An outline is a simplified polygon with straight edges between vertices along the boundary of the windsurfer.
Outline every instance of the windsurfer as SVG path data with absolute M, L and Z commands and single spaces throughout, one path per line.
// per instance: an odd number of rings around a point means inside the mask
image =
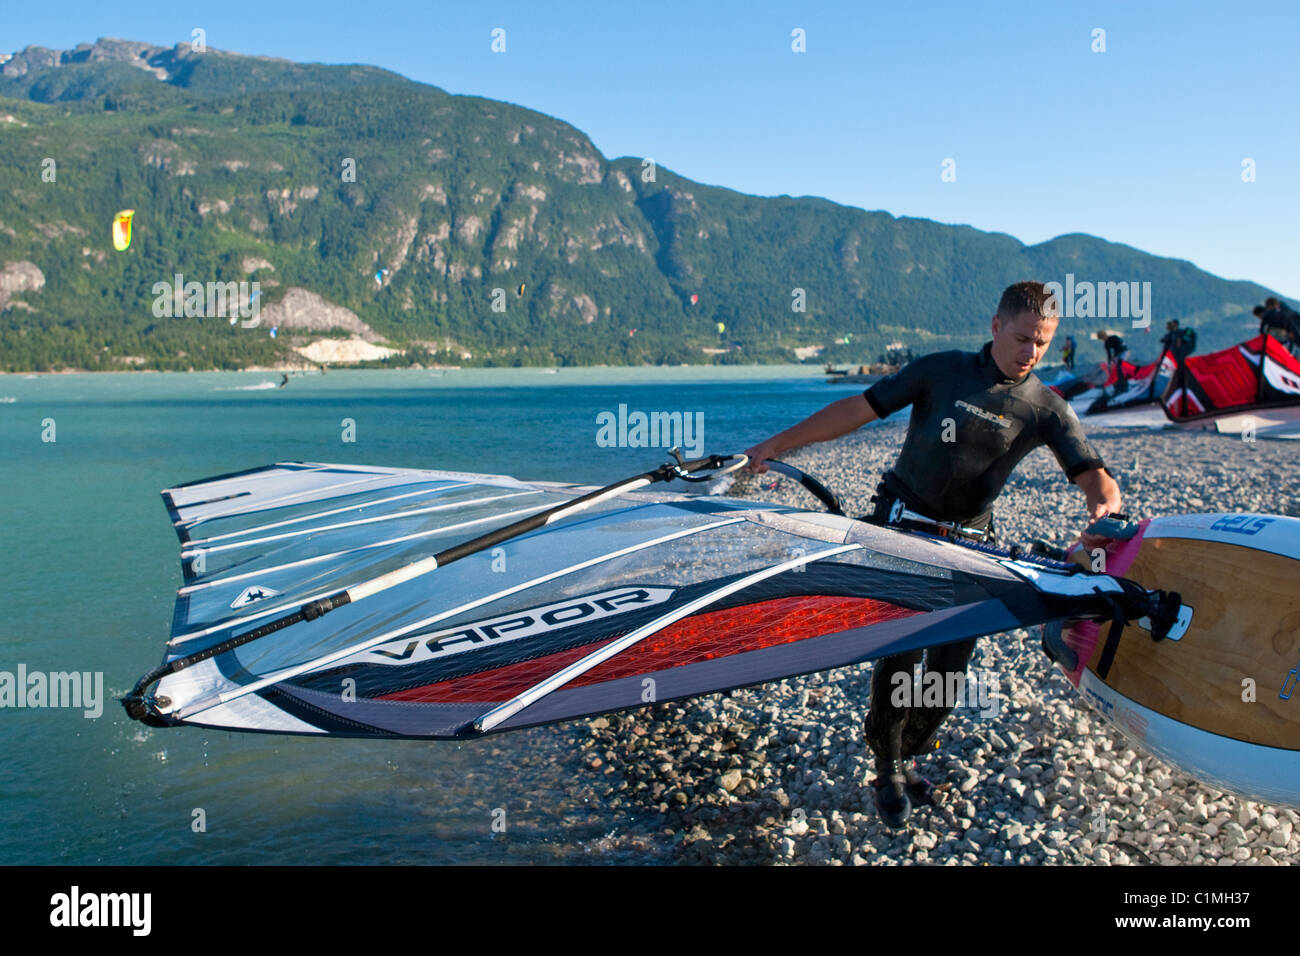
M 1120 508 L 1120 492 L 1067 404 L 1031 373 L 1046 353 L 1059 323 L 1052 296 L 1041 282 L 1020 282 L 1005 289 L 991 324 L 993 338 L 979 353 L 953 351 L 924 355 L 859 395 L 844 398 L 748 450 L 750 472 L 766 472 L 765 462 L 808 443 L 831 440 L 911 405 L 912 410 L 904 445 L 895 465 L 882 476 L 870 521 L 901 524 L 895 516 L 898 505 L 925 517 L 993 534 L 992 505 L 1019 461 L 1035 447 L 1049 445 L 1068 478 L 1084 492 L 1089 519 L 1095 520 Z M 900 674 L 909 687 L 924 653 L 929 669 L 943 672 L 943 686 L 954 686 L 956 674 L 963 677 L 976 641 L 968 640 L 882 658 L 874 666 L 870 707 L 864 730 L 876 763 L 875 800 L 883 821 L 892 826 L 903 826 L 913 803 L 930 800 L 930 785 L 917 773 L 912 758 L 927 748 L 956 702 L 928 707 L 893 700 Z M 1106 539 L 1081 534 L 1086 548 L 1104 545 Z

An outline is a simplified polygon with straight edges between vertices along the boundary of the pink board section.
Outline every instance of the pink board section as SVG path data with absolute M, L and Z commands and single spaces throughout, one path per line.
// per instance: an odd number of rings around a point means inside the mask
M 1082 673 L 1091 657 L 1101 635 L 1102 624 L 1094 621 L 1084 621 L 1064 631 L 1062 636 L 1066 644 L 1078 654 L 1078 664 L 1074 671 L 1065 673 L 1071 683 L 1078 687 Z M 1106 549 L 1106 572 L 1115 576 L 1123 576 L 1134 562 L 1151 519 L 1140 521 L 1138 532 L 1128 540 L 1112 540 Z M 1080 550 L 1083 546 L 1076 544 L 1070 551 Z

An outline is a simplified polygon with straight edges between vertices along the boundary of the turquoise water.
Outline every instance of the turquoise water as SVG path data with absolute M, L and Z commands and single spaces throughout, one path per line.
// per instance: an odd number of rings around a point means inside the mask
M 826 385 L 814 368 L 485 370 L 337 372 L 295 377 L 281 390 L 279 373 L 0 376 L 0 485 L 6 506 L 0 566 L 6 597 L 0 623 L 0 671 L 102 671 L 105 701 L 102 715 L 90 720 L 77 709 L 0 709 L 0 864 L 394 863 L 606 861 L 592 849 L 611 830 L 637 830 L 642 821 L 610 816 L 590 798 L 564 727 L 536 729 L 465 744 L 323 740 L 183 729 L 152 730 L 129 720 L 115 699 L 160 660 L 179 576 L 176 540 L 157 492 L 170 485 L 285 459 L 439 468 L 602 483 L 651 468 L 666 458 L 662 449 L 598 446 L 597 414 L 629 410 L 703 413 L 705 453 L 738 451 L 858 388 Z M 494 811 L 505 811 L 506 833 L 493 831 Z

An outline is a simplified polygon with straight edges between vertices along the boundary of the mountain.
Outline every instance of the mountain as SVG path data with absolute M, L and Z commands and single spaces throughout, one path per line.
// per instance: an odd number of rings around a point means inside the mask
M 981 343 L 1001 289 L 1019 279 L 1152 283 L 1152 334 L 1129 336 L 1141 355 L 1154 350 L 1166 318 L 1196 325 L 1204 351 L 1242 338 L 1256 327 L 1248 309 L 1271 293 L 1257 284 L 1222 280 L 1192 265 L 1079 234 L 1028 247 L 1010 236 L 838 205 L 819 198 L 760 198 L 699 184 L 638 158 L 605 159 L 582 132 L 559 120 L 507 103 L 449 93 L 373 67 L 305 63 L 103 38 L 68 52 L 29 47 L 0 64 L 0 369 L 237 368 L 305 360 L 291 349 L 315 343 L 313 354 L 373 355 L 383 362 L 521 365 L 871 360 L 893 341 L 922 352 Z M 201 286 L 257 282 L 259 325 L 230 319 L 206 299 L 204 316 L 168 316 L 177 276 Z M 121 253 L 110 242 L 110 223 L 119 209 L 134 209 L 132 244 Z M 1066 318 L 1061 327 L 1081 337 L 1102 326 L 1129 328 L 1128 319 Z

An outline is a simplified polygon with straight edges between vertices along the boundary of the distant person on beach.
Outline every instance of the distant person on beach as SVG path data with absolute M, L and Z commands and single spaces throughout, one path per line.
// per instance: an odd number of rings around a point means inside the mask
M 1073 372 L 1077 345 L 1073 335 L 1066 336 L 1063 348 L 1063 361 L 1067 370 Z
M 1059 322 L 1054 299 L 1042 283 L 1026 281 L 1005 289 L 991 323 L 993 339 L 978 352 L 947 351 L 923 356 L 859 394 L 839 400 L 792 427 L 748 449 L 750 472 L 765 473 L 768 461 L 806 444 L 832 440 L 911 405 L 907 436 L 895 465 L 883 475 L 874 499 L 874 512 L 858 519 L 904 528 L 993 540 L 993 504 L 1011 473 L 1028 452 L 1044 444 L 1051 448 L 1066 475 L 1083 492 L 1091 521 L 1121 508 L 1119 488 L 1088 441 L 1070 406 L 1031 373 L 1048 351 Z M 942 672 L 945 688 L 963 679 L 977 640 L 971 639 L 885 657 L 875 663 L 864 734 L 875 760 L 874 798 L 882 820 L 891 827 L 903 827 L 914 803 L 933 802 L 933 785 L 918 773 L 913 758 L 927 750 L 956 701 L 948 700 L 940 707 L 894 701 L 901 680 L 911 686 L 914 666 L 923 661 L 932 672 Z M 1103 547 L 1107 539 L 1085 534 L 1080 537 L 1085 548 Z M 901 518 L 904 507 L 917 518 Z M 954 523 L 960 531 L 936 522 Z
M 1279 307 L 1287 326 L 1287 333 L 1289 340 L 1288 346 L 1294 355 L 1300 350 L 1300 314 L 1284 303 L 1280 303 Z
M 1166 324 L 1166 333 L 1161 340 L 1162 356 L 1166 351 L 1173 355 L 1181 346 L 1182 337 L 1178 319 L 1169 319 Z
M 1265 311 L 1261 317 L 1260 324 L 1269 328 L 1277 330 L 1277 337 L 1285 342 L 1290 341 L 1293 345 L 1300 340 L 1300 316 L 1287 303 L 1281 302 L 1277 299 L 1269 299 L 1264 303 Z
M 1196 343 L 1196 332 L 1192 327 L 1181 328 L 1178 319 L 1170 319 L 1166 325 L 1166 335 L 1161 339 L 1162 351 L 1168 351 L 1176 361 L 1180 361 L 1195 351 Z
M 1118 333 L 1112 330 L 1101 330 L 1095 333 L 1095 337 L 1104 343 L 1107 364 L 1114 368 L 1116 374 L 1115 391 L 1116 395 L 1123 393 L 1127 388 L 1127 378 L 1123 365 L 1128 357 L 1128 350 L 1123 340 Z
M 1272 336 L 1284 344 L 1294 353 L 1300 346 L 1300 315 L 1278 299 L 1270 297 L 1265 302 L 1263 306 L 1255 306 L 1254 313 L 1260 320 L 1260 334 Z
M 1279 307 L 1279 301 L 1274 298 L 1267 298 L 1263 305 L 1256 306 L 1253 311 L 1255 316 L 1260 320 L 1259 334 L 1266 335 L 1273 334 L 1273 330 L 1284 331 L 1285 327 Z

